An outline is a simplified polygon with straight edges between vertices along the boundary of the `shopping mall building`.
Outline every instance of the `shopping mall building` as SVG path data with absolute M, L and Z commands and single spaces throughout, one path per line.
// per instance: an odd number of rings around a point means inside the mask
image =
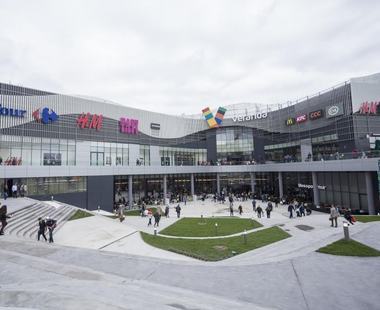
M 351 79 L 342 84 L 304 99 L 280 105 L 241 104 L 202 110 L 195 116 L 177 116 L 141 110 L 99 100 L 64 95 L 6 84 L 0 84 L 0 188 L 10 196 L 12 185 L 28 184 L 28 196 L 40 199 L 54 199 L 89 209 L 101 208 L 111 210 L 115 202 L 122 200 L 138 202 L 142 197 L 158 200 L 176 195 L 198 195 L 202 193 L 229 192 L 252 192 L 258 195 L 265 193 L 279 197 L 295 197 L 318 206 L 337 204 L 362 212 L 373 214 L 379 211 L 380 108 L 380 74 Z

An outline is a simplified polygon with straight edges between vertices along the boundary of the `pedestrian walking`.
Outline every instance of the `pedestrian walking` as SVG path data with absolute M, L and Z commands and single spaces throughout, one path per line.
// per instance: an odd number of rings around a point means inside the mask
M 4 235 L 4 230 L 8 223 L 7 224 L 7 219 L 11 217 L 11 216 L 7 214 L 7 207 L 6 205 L 2 205 L 0 208 L 0 220 L 1 224 L 0 235 Z
M 175 209 L 177 214 L 177 218 L 180 218 L 180 214 L 181 210 L 180 204 L 178 204 Z
M 45 236 L 46 228 L 46 223 L 41 217 L 39 218 L 38 219 L 38 224 L 39 226 L 37 238 L 38 242 L 40 239 L 41 234 L 45 240 L 46 241 L 47 241 L 46 234 Z
M 334 223 L 335 223 L 335 227 L 337 227 L 337 219 L 340 215 L 338 210 L 337 209 L 334 205 L 331 205 L 330 212 L 330 218 L 329 218 L 331 222 L 331 227 L 334 227 Z
M 293 211 L 295 210 L 293 205 L 291 204 L 289 204 L 288 209 L 289 214 L 289 218 L 293 218 Z
M 169 207 L 170 206 L 166 205 L 165 210 L 165 217 L 168 218 L 169 218 Z
M 241 206 L 240 204 L 238 208 L 239 212 L 240 217 L 241 216 L 243 212 L 242 204 Z
M 234 212 L 233 207 L 231 204 L 229 208 L 230 212 L 230 216 L 234 216 Z
M 263 211 L 261 207 L 262 206 L 258 206 L 256 209 L 258 219 L 259 218 L 261 218 Z
M 301 203 L 299 209 L 300 214 L 301 218 L 302 216 L 306 216 L 305 211 L 304 203 Z
M 159 227 L 159 223 L 161 216 L 159 212 L 157 211 L 156 211 L 153 216 L 155 220 L 154 227 Z
M 269 202 L 266 208 L 267 218 L 270 218 L 270 214 L 272 211 L 273 207 L 271 202 Z
M 12 196 L 13 198 L 17 198 L 17 185 L 15 184 L 13 184 L 11 189 L 12 191 Z
M 53 237 L 53 232 L 56 227 L 57 222 L 55 222 L 57 221 L 48 217 L 46 219 L 46 224 L 49 234 L 49 243 L 53 243 L 54 242 Z
M 254 199 L 253 198 L 252 203 L 253 212 L 256 212 L 256 200 Z
M 151 209 L 148 209 L 148 227 L 152 225 L 152 217 L 153 215 Z

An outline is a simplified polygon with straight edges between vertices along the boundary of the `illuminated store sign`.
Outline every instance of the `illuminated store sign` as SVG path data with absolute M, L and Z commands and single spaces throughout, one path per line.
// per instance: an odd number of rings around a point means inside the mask
M 86 128 L 94 129 L 99 130 L 102 128 L 103 117 L 104 116 L 95 114 L 91 115 L 90 113 L 82 113 L 77 119 L 77 121 L 78 127 L 83 129 Z
M 214 117 L 209 107 L 206 108 L 202 110 L 203 115 L 209 126 L 211 128 L 219 127 L 219 126 L 222 122 L 224 118 L 225 112 L 227 111 L 225 108 L 221 107 L 218 108 L 216 116 Z
M 336 104 L 331 106 L 328 106 L 326 109 L 326 118 L 331 118 L 339 116 L 344 114 L 343 105 L 342 101 L 341 103 Z
M 316 111 L 310 112 L 309 115 L 309 119 L 312 120 L 318 119 L 322 117 L 323 115 L 323 110 L 318 110 Z
M 296 122 L 295 118 L 288 118 L 285 122 L 286 125 L 289 126 L 294 125 Z
M 120 132 L 128 134 L 138 134 L 138 120 L 134 119 L 124 118 L 120 118 L 119 124 L 120 128 Z
M 313 185 L 308 184 L 304 184 L 298 183 L 298 188 L 302 188 L 313 189 Z M 322 185 L 318 185 L 318 189 L 322 190 L 326 190 L 327 186 Z
M 258 119 L 263 119 L 267 118 L 267 113 L 265 112 L 261 112 L 263 113 L 257 113 L 249 115 L 240 116 L 236 116 L 232 118 L 234 122 L 250 121 Z
M 18 117 L 23 118 L 25 114 L 28 111 L 24 110 L 14 109 L 15 108 L 2 107 L 1 103 L 0 105 L 0 116 L 5 116 Z
M 297 116 L 296 119 L 296 123 L 301 123 L 307 121 L 307 114 L 302 114 L 304 115 Z
M 361 103 L 359 110 L 359 113 L 362 114 L 366 114 L 371 115 L 371 114 L 375 115 L 379 113 L 380 106 L 380 102 L 378 101 L 374 101 L 370 102 L 365 102 Z
M 49 122 L 53 122 L 57 120 L 58 120 L 59 116 L 52 110 L 46 107 L 41 110 L 42 109 L 38 109 L 32 113 L 33 118 L 38 122 L 42 122 L 44 124 L 48 124 Z

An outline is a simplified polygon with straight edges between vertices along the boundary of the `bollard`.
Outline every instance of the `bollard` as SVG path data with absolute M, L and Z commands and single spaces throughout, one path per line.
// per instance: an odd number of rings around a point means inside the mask
M 218 223 L 215 223 L 215 233 L 217 236 L 218 232 Z
M 98 205 L 98 212 L 100 212 L 100 205 Z
M 54 200 L 54 196 L 51 196 L 51 201 L 53 201 Z
M 349 232 L 349 224 L 347 222 L 343 222 L 344 238 L 344 240 L 348 241 L 349 239 L 350 241 Z
M 244 230 L 243 235 L 244 240 L 244 244 L 247 244 L 247 232 L 248 231 Z
M 155 226 L 154 231 L 154 236 L 158 235 L 157 234 L 157 228 Z

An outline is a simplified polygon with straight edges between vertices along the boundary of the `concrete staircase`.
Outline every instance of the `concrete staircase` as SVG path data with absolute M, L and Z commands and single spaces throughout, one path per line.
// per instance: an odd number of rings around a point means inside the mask
M 38 230 L 38 217 L 44 218 L 49 217 L 57 221 L 57 226 L 54 232 L 58 231 L 77 209 L 77 208 L 63 204 L 55 201 L 54 206 L 48 203 L 39 201 L 35 201 L 34 203 L 20 210 L 13 213 L 11 218 L 8 220 L 8 224 L 5 231 L 7 235 L 8 234 L 31 239 L 36 239 Z

